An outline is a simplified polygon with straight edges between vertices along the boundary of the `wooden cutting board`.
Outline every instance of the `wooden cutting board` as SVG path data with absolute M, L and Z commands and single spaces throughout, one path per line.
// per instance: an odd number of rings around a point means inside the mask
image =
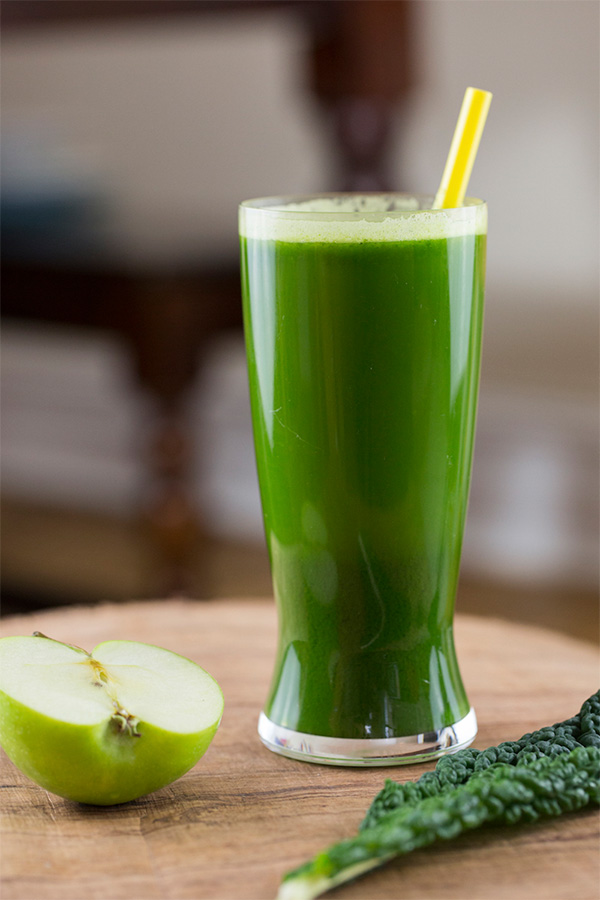
M 273 602 L 257 600 L 208 602 L 164 601 L 59 609 L 3 620 L 1 634 L 30 634 L 34 629 L 89 649 L 105 639 L 133 639 L 161 645 L 195 659 L 215 676 L 224 690 L 226 705 L 220 730 L 204 759 L 178 782 L 136 802 L 110 808 L 86 807 L 51 795 L 29 781 L 2 755 L 0 766 L 2 793 L 2 899 L 9 900 L 268 900 L 275 896 L 281 876 L 328 844 L 353 834 L 370 802 L 388 775 L 402 781 L 415 779 L 434 764 L 367 770 L 312 765 L 279 757 L 262 746 L 256 734 L 256 721 L 267 689 L 275 645 L 276 620 Z M 408 856 L 331 893 L 332 899 L 427 898 L 538 900 L 599 900 L 598 813 L 588 811 L 533 826 L 488 829 Z M 547 631 L 497 620 L 458 616 L 456 625 L 458 653 L 469 696 L 477 711 L 480 729 L 475 746 L 482 748 L 572 715 L 598 686 L 598 658 L 594 647 Z

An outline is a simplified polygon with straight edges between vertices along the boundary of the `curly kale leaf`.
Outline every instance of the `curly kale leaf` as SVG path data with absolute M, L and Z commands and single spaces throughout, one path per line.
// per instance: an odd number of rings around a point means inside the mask
M 280 888 L 277 900 L 311 900 L 328 890 L 358 876 L 396 856 L 427 846 L 439 840 L 452 839 L 467 831 L 489 824 L 515 824 L 519 822 L 534 822 L 543 817 L 555 816 L 581 809 L 590 804 L 600 804 L 600 748 L 593 746 L 579 746 L 570 751 L 553 756 L 542 756 L 520 765 L 495 762 L 473 774 L 467 782 L 448 791 L 421 799 L 413 805 L 406 804 L 382 816 L 375 826 L 361 830 L 355 837 L 332 846 L 307 863 L 286 876 Z
M 468 748 L 440 759 L 433 771 L 425 773 L 418 781 L 401 784 L 388 779 L 384 787 L 374 799 L 361 825 L 361 830 L 372 827 L 386 814 L 405 805 L 413 805 L 423 799 L 452 789 L 458 785 L 464 784 L 477 772 L 497 763 L 501 763 L 514 766 L 526 764 L 541 757 L 552 757 L 569 752 L 581 746 L 600 747 L 600 691 L 586 700 L 578 714 L 569 719 L 524 735 L 517 741 L 507 741 L 483 750 Z

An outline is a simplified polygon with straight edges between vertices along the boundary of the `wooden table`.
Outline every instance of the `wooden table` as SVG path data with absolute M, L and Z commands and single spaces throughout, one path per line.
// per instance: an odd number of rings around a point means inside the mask
M 2 900 L 185 900 L 266 900 L 275 896 L 281 875 L 326 845 L 354 833 L 371 799 L 389 774 L 402 781 L 416 778 L 432 765 L 369 770 L 311 765 L 279 757 L 263 747 L 256 736 L 256 722 L 267 687 L 273 657 L 276 621 L 272 601 L 245 600 L 202 603 L 174 600 L 61 609 L 3 620 L 2 634 L 30 634 L 34 629 L 90 649 L 103 639 L 118 638 L 157 643 L 197 660 L 217 678 L 225 693 L 225 713 L 219 732 L 204 759 L 178 782 L 136 802 L 110 808 L 85 807 L 49 794 L 22 776 L 3 755 L 0 761 L 3 802 L 2 845 Z M 332 893 L 332 898 L 417 898 L 591 900 L 599 898 L 598 817 L 594 810 L 533 826 L 490 829 L 410 855 Z M 457 642 L 464 678 L 481 725 L 476 745 L 481 748 L 571 715 L 597 687 L 597 661 L 595 648 L 547 631 L 497 620 L 457 617 Z

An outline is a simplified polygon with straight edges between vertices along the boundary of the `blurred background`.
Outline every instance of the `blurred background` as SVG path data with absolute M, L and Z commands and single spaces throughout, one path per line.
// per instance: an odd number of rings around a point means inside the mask
M 48 605 L 186 593 L 195 598 L 264 595 L 271 591 L 263 539 L 250 424 L 238 285 L 237 204 L 248 197 L 345 189 L 390 189 L 435 193 L 465 88 L 468 84 L 493 91 L 494 101 L 468 192 L 490 202 L 488 289 L 477 443 L 458 606 L 463 611 L 520 618 L 595 641 L 598 634 L 598 560 L 599 6 L 586 1 L 350 0 L 203 2 L 192 0 L 2 0 L 2 606 L 4 614 Z

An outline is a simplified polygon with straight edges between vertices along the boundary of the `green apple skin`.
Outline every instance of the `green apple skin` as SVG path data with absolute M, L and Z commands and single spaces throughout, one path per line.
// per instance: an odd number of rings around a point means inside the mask
M 109 721 L 92 727 L 57 721 L 32 710 L 0 691 L 0 744 L 16 767 L 43 788 L 64 798 L 91 805 L 110 805 L 122 803 L 141 797 L 173 782 L 194 766 L 205 753 L 217 730 L 219 723 L 199 734 L 175 735 L 143 722 L 138 723 L 139 737 L 115 730 Z
M 43 788 L 64 798 L 82 803 L 103 806 L 124 803 L 145 795 L 173 782 L 194 766 L 206 751 L 220 724 L 223 707 L 223 696 L 217 683 L 208 676 L 220 701 L 220 713 L 217 721 L 199 730 L 188 732 L 170 731 L 140 719 L 136 721 L 135 732 L 127 728 L 120 730 L 111 715 L 97 723 L 83 725 L 49 716 L 11 696 L 0 688 L 0 744 L 16 767 Z M 2 642 L 14 640 L 3 637 Z M 45 640 L 42 636 L 31 640 Z M 82 651 L 84 658 L 91 656 Z

